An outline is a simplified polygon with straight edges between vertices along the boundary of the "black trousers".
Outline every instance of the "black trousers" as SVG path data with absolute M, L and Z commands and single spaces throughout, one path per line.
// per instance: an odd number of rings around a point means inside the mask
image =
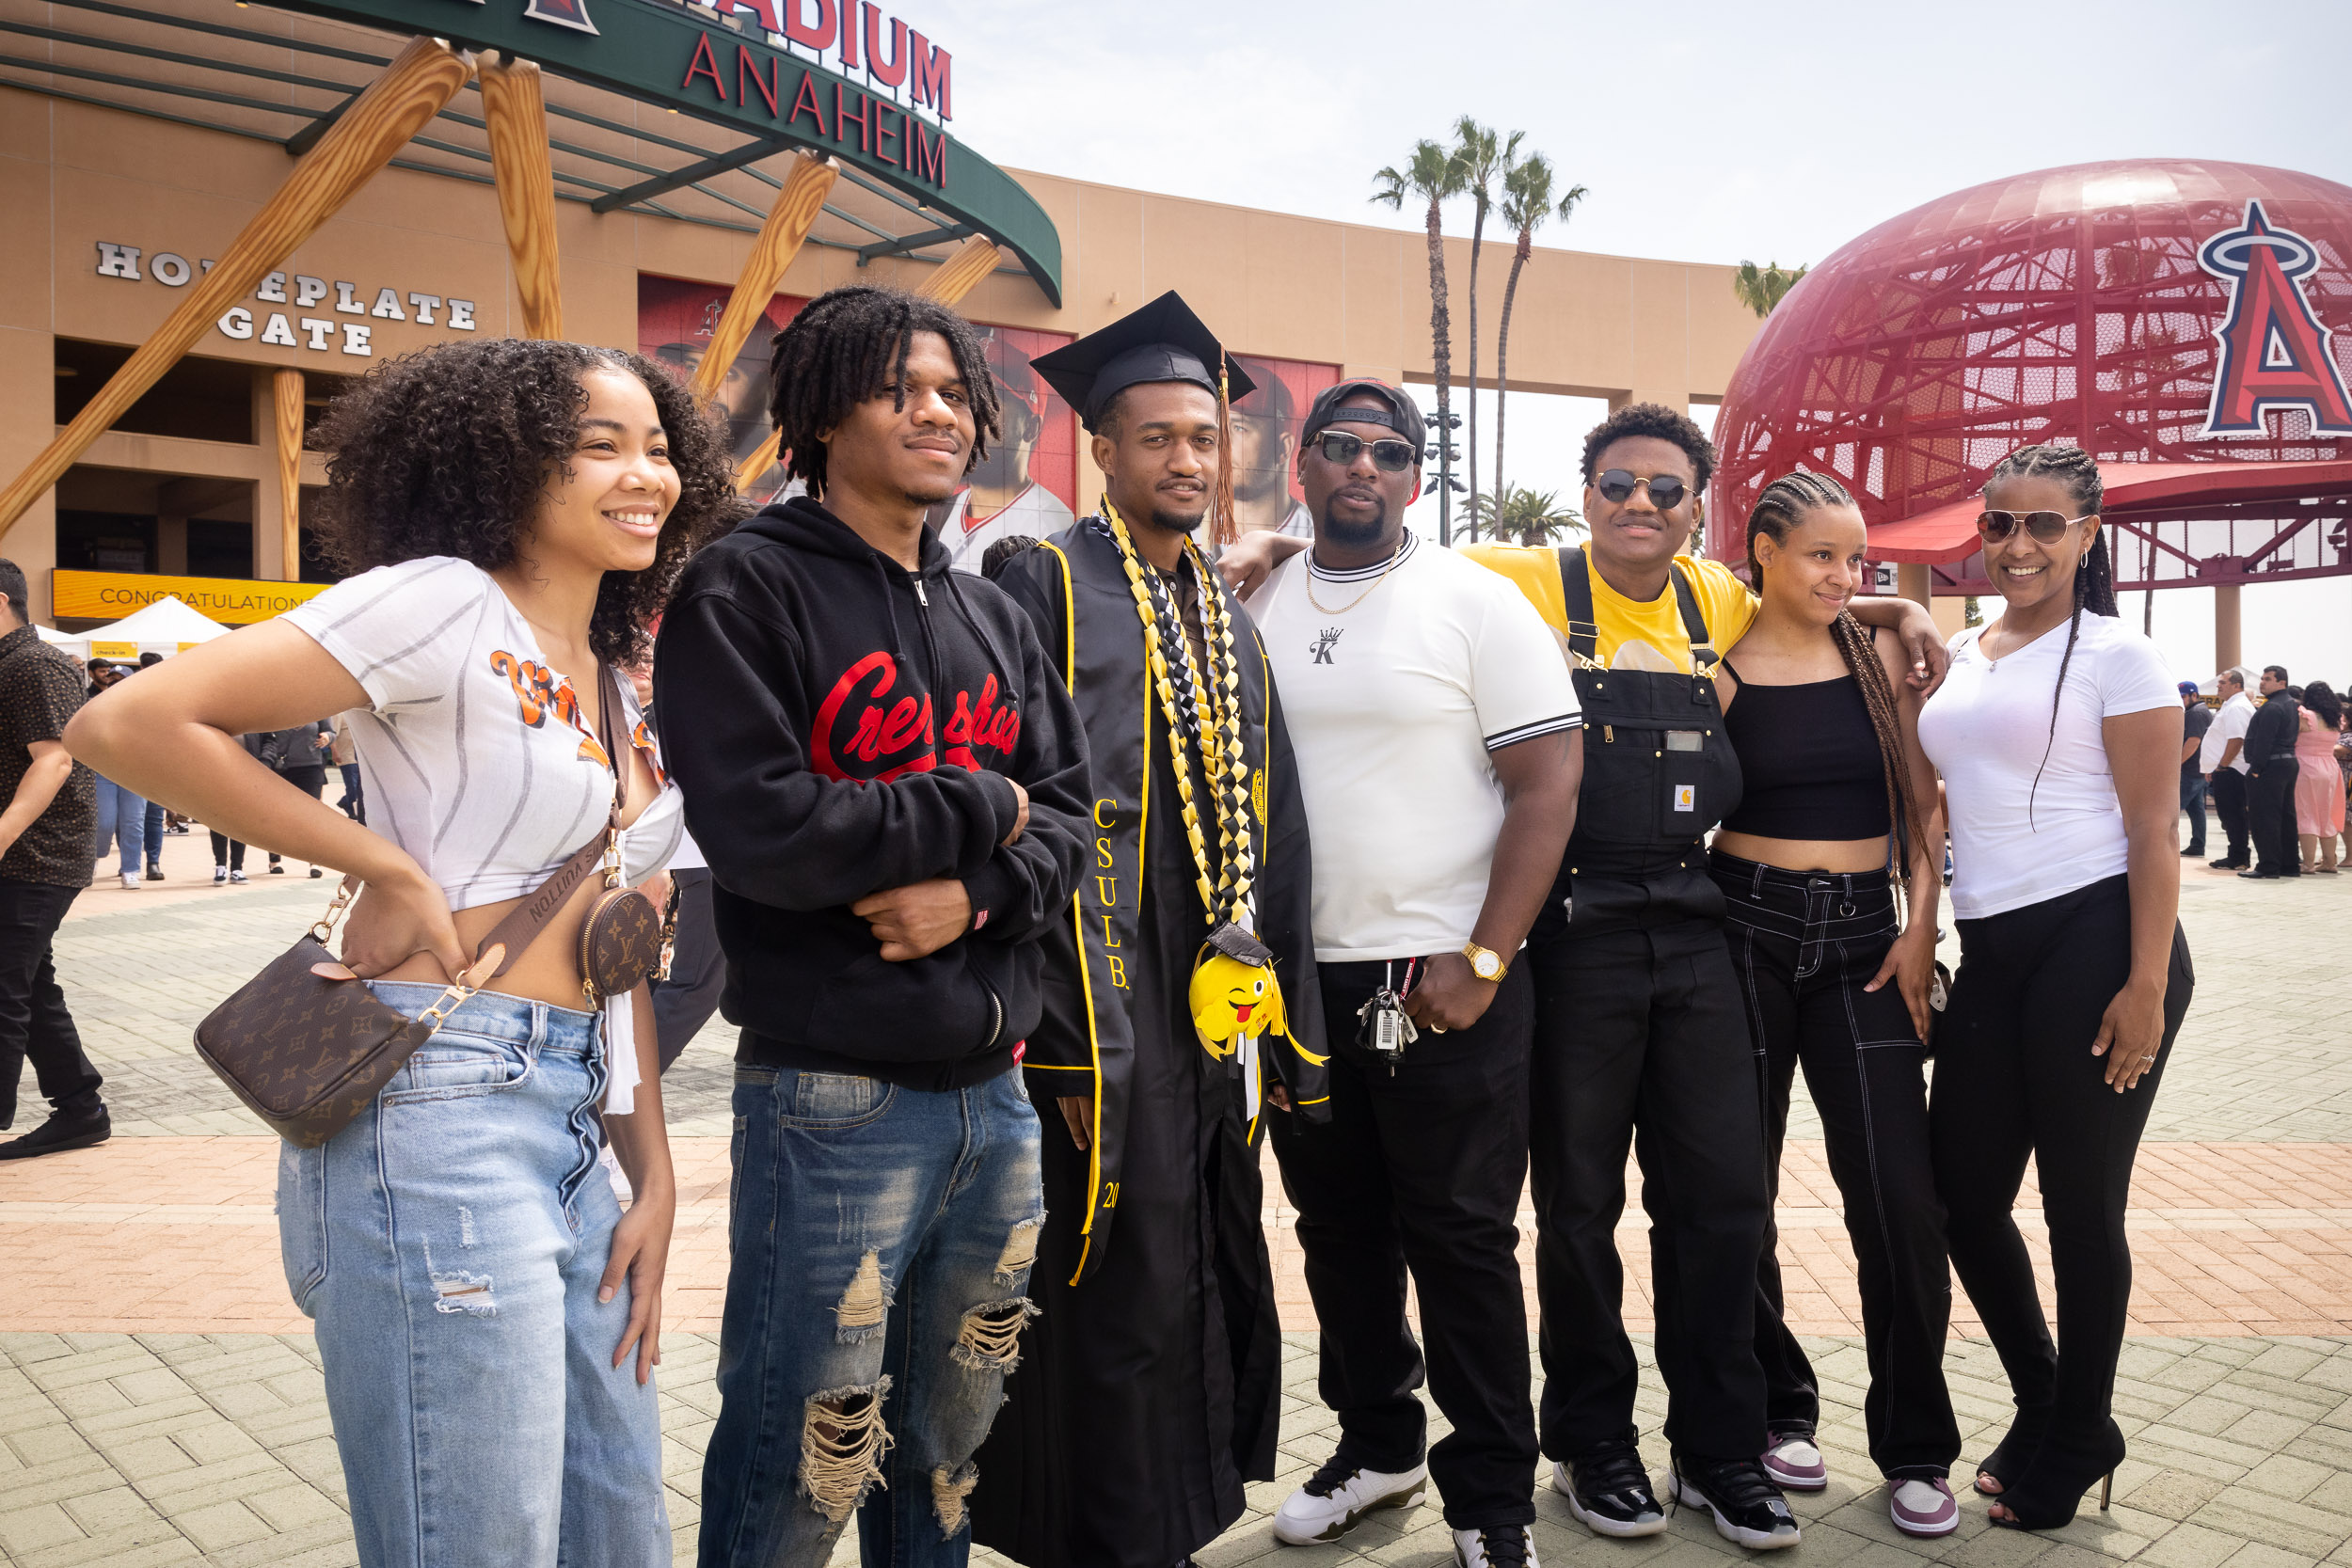
M 2205 847 L 2207 815 L 2206 811 L 2207 783 L 2200 773 L 2184 772 L 2180 787 L 2181 805 L 2188 819 L 2190 838 L 2184 850 L 2189 855 L 2203 855 Z
M 55 972 L 53 946 L 55 934 L 80 888 L 0 879 L 0 1129 L 13 1124 L 23 1067 L 29 1056 L 40 1093 L 59 1113 L 82 1115 L 99 1108 L 102 1078 L 85 1053 Z
M 2134 1161 L 2169 1050 L 2190 1001 L 2194 979 L 2185 938 L 2175 922 L 2165 1000 L 2163 1049 L 2135 1089 L 2120 1095 L 2104 1081 L 2106 1059 L 2090 1053 L 2106 1008 L 2129 977 L 2131 929 L 2127 877 L 2116 876 L 2044 902 L 1989 917 L 1958 921 L 1963 958 L 1937 1038 L 1937 1063 L 1931 1105 L 1931 1142 L 1952 1263 L 2002 1360 L 2019 1407 L 2051 1407 L 2053 1440 L 2090 1441 L 2108 1418 L 2133 1275 L 2124 1219 Z M 2039 1299 L 2029 1256 L 2011 1214 L 2028 1155 L 2036 1163 L 2058 1303 L 2055 1346 Z
M 2209 781 L 2209 795 L 2228 840 L 2227 858 L 2242 865 L 2249 865 L 2250 822 L 2248 801 L 2248 777 L 2230 767 L 2217 769 Z
M 1657 1359 L 1670 1396 L 1665 1433 L 1677 1450 L 1698 1457 L 1755 1457 L 1765 1445 L 1765 1389 L 1753 1341 L 1756 1269 L 1770 1215 L 1763 1137 L 1741 991 L 1724 948 L 1718 894 L 1695 868 L 1683 876 L 1709 909 L 1645 925 L 1545 930 L 1521 958 L 1534 973 L 1536 1017 L 1530 1141 L 1538 1231 L 1536 1264 L 1542 1317 L 1542 1451 L 1559 1461 L 1634 1442 L 1638 1362 L 1622 1321 L 1623 1271 L 1613 1231 L 1625 1206 L 1624 1168 L 1630 1145 L 1643 1171 L 1642 1203 L 1649 1216 Z M 1577 921 L 1595 899 L 1580 882 Z
M 660 1066 L 664 1072 L 716 1011 L 725 974 L 725 962 L 715 934 L 710 872 L 706 868 L 684 868 L 670 873 L 679 894 L 670 977 L 653 981 L 650 988 L 656 1023 Z
M 1936 1196 L 1929 1144 L 1925 1050 L 1895 982 L 1867 992 L 1899 930 L 1894 893 L 1887 874 L 1836 875 L 1786 871 L 1716 852 L 1709 864 L 1726 901 L 1729 953 L 1744 990 L 1756 1057 L 1772 1196 L 1775 1200 L 1794 1075 L 1800 1064 L 1822 1123 L 1827 1153 L 1857 1264 L 1869 1379 L 1864 1411 L 1871 1458 L 1887 1477 L 1945 1477 L 1962 1444 L 1941 1363 L 1951 1302 L 1942 1204 Z M 1767 1423 L 1774 1431 L 1814 1431 L 1820 1419 L 1819 1386 L 1800 1343 L 1786 1326 L 1775 1227 L 1768 1223 L 1756 1280 L 1756 1346 L 1767 1388 Z
M 225 866 L 233 870 L 242 870 L 246 847 L 243 842 L 230 840 L 216 830 L 209 832 L 215 867 Z
M 2300 771 L 2299 761 L 2290 756 L 2264 761 L 2248 779 L 2247 790 L 2257 871 L 2285 877 L 2299 876 L 2301 863 L 2295 793 Z
M 1391 1474 L 1411 1468 L 1424 1454 L 1423 1351 L 1406 1317 L 1408 1269 L 1427 1345 L 1426 1382 L 1453 1432 L 1425 1451 L 1450 1526 L 1458 1529 L 1533 1523 L 1536 1447 L 1516 1215 L 1527 1170 L 1527 1082 L 1533 1001 L 1527 972 L 1515 965 L 1476 1026 L 1441 1035 L 1423 1030 L 1394 1069 L 1352 1044 L 1358 1013 L 1391 966 L 1376 962 L 1318 966 L 1330 1042 L 1331 1120 L 1317 1126 L 1288 1116 L 1269 1119 L 1304 1258 L 1306 1280 L 1321 1323 L 1319 1394 L 1341 1418 L 1340 1454 L 1363 1467 Z

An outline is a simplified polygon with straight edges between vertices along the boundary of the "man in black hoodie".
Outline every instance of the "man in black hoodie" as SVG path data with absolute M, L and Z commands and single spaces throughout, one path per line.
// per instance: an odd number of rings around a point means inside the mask
M 667 754 L 713 875 L 715 924 L 730 967 L 721 1010 L 744 1029 L 738 1051 L 733 1254 L 718 1376 L 723 1406 L 706 1455 L 700 1559 L 705 1567 L 820 1565 L 853 1511 L 869 1561 L 962 1564 L 973 1465 L 1032 1307 L 1025 1292 L 1041 1223 L 1038 1124 L 1014 1067 L 1041 1009 L 1041 937 L 1069 911 L 1086 843 L 1087 760 L 1078 716 L 1023 613 L 988 582 L 953 572 L 924 509 L 951 498 L 998 426 L 994 393 L 975 331 L 946 309 L 895 291 L 849 287 L 819 296 L 776 340 L 771 388 L 774 420 L 805 495 L 761 513 L 690 563 L 661 627 L 655 677 Z

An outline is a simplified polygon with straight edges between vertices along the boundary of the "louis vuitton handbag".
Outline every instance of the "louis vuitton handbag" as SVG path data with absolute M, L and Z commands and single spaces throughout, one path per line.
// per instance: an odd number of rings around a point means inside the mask
M 455 977 L 430 1007 L 413 1019 L 379 1001 L 361 979 L 333 977 L 342 965 L 326 942 L 360 888 L 357 878 L 343 878 L 326 914 L 290 948 L 206 1016 L 195 1031 L 197 1052 L 237 1098 L 283 1138 L 300 1148 L 318 1148 L 353 1120 L 463 1001 L 513 965 L 592 871 L 601 870 L 605 884 L 582 926 L 578 958 L 583 993 L 591 1008 L 666 969 L 675 911 L 675 889 L 668 911 L 659 912 L 641 892 L 621 885 L 619 788 L 605 827 L 507 915 L 477 949 L 474 964 Z M 602 672 L 601 730 L 608 760 L 619 773 L 610 721 L 619 698 L 609 668 Z M 478 978 L 483 955 L 502 944 L 506 953 L 495 971 Z

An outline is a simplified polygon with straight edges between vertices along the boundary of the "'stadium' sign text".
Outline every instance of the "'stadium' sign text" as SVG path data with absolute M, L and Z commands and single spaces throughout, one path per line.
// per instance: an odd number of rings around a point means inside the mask
M 469 333 L 479 330 L 474 301 L 380 285 L 372 290 L 351 281 L 274 270 L 262 280 L 252 296 L 257 305 L 231 307 L 215 325 L 216 330 L 230 340 L 362 357 L 373 356 L 372 335 L 375 321 L 393 321 Z M 149 253 L 137 246 L 103 240 L 96 241 L 96 276 L 134 282 L 151 281 L 172 289 L 182 288 L 215 263 L 209 258 L 193 261 L 170 250 Z
M 914 106 L 930 109 L 942 121 L 953 119 L 950 54 L 896 17 L 887 15 L 870 0 L 717 0 L 706 6 L 699 0 L 655 0 L 753 18 L 769 40 L 810 52 L 821 61 L 828 53 L 834 56 L 835 68 L 845 73 L 863 71 L 869 81 L 897 92 L 903 88 Z M 523 0 L 527 18 L 593 34 L 597 32 L 591 7 L 601 0 Z

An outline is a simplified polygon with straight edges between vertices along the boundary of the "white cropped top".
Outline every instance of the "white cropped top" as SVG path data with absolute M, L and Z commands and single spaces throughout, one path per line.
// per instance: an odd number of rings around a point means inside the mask
M 373 829 L 406 850 L 439 885 L 453 911 L 516 898 L 532 891 L 594 835 L 608 818 L 615 781 L 601 746 L 586 725 L 570 678 L 548 669 L 528 624 L 486 572 L 456 557 L 429 557 L 374 569 L 342 581 L 282 616 L 320 643 L 364 689 L 372 707 L 347 714 Z M 654 739 L 626 678 L 616 680 L 628 733 L 662 787 L 621 836 L 625 879 L 633 883 L 666 866 L 682 832 L 682 797 L 661 768 Z

